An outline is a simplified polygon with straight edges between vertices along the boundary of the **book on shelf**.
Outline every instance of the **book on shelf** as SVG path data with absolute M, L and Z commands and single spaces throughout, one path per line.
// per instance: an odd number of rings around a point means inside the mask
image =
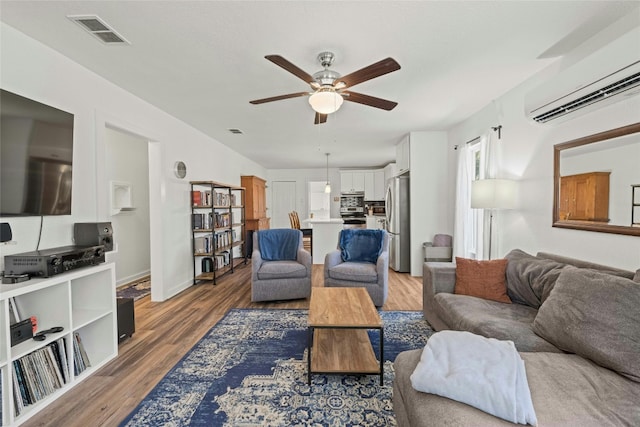
M 211 191 L 209 190 L 204 191 L 192 190 L 191 193 L 192 205 L 195 207 L 202 207 L 211 205 Z
M 223 246 L 224 246 L 218 238 L 216 233 L 216 235 L 210 235 L 198 236 L 194 238 L 194 250 L 195 254 L 210 254 L 214 249 L 218 249 Z
M 214 226 L 217 228 L 230 227 L 231 225 L 231 216 L 228 212 L 226 213 L 216 213 L 214 219 Z
M 232 206 L 236 206 L 236 203 L 237 199 L 235 194 L 230 194 L 227 192 L 215 192 L 215 205 L 218 206 L 228 207 Z
M 192 216 L 192 228 L 195 230 L 204 229 L 204 226 L 203 215 L 198 213 L 193 213 Z
M 90 362 L 83 345 L 80 336 L 78 332 L 74 332 L 73 336 L 74 358 L 74 365 L 75 375 L 78 375 L 85 371 L 87 368 L 91 366 Z
M 192 205 L 195 206 L 202 206 L 202 193 L 201 191 L 197 191 L 193 190 L 195 191 L 191 191 Z
M 215 249 L 220 249 L 232 245 L 236 240 L 236 230 L 223 230 L 225 231 L 216 232 L 214 235 L 214 245 Z
M 212 222 L 212 213 L 192 213 L 192 228 L 195 230 L 206 230 L 211 229 Z
M 26 399 L 22 385 L 19 383 L 17 371 L 14 364 L 14 371 L 12 384 L 13 386 L 14 410 L 14 416 L 18 416 L 22 411 L 24 407 L 24 402 Z
M 84 368 L 91 367 L 91 364 L 82 341 L 79 333 L 75 331 L 74 335 L 74 339 L 77 341 L 81 356 L 83 364 L 86 367 Z
M 226 266 L 230 264 L 231 260 L 231 255 L 229 251 L 224 251 L 220 253 L 215 255 L 214 259 L 215 265 L 215 269 L 217 270 Z

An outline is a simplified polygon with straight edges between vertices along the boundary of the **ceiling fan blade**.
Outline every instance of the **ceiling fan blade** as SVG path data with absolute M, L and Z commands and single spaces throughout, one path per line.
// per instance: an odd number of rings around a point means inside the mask
M 306 72 L 279 55 L 266 55 L 265 58 L 301 79 L 310 84 L 315 81 L 311 75 Z
M 270 102 L 281 100 L 298 97 L 304 96 L 308 96 L 310 92 L 297 92 L 299 93 L 294 93 L 283 95 L 266 98 L 255 100 L 250 101 L 250 103 L 255 105 Z
M 314 124 L 321 124 L 326 122 L 328 114 L 322 114 L 317 112 L 316 111 L 315 116 Z
M 351 87 L 355 85 L 386 74 L 401 69 L 400 65 L 392 58 L 389 57 L 380 61 L 363 68 L 345 76 L 338 78 L 334 83 L 334 88 L 339 82 L 345 85 L 342 87 Z
M 349 91 L 344 91 L 340 93 L 348 96 L 344 96 L 345 101 L 348 101 L 362 104 L 373 107 L 378 108 L 389 111 L 397 106 L 397 102 L 387 100 L 362 94 Z

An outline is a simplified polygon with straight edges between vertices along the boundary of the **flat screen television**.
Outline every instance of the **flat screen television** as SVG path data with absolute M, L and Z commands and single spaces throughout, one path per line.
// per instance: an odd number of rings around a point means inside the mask
M 71 215 L 73 141 L 74 115 L 5 90 L 0 89 L 0 216 L 24 216 Z

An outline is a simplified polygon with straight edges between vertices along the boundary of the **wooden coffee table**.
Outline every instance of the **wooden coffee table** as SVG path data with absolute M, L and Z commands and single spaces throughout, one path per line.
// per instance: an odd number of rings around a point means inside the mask
M 376 374 L 380 376 L 380 384 L 383 385 L 383 323 L 367 291 L 363 288 L 313 287 L 310 302 L 308 325 L 308 383 L 311 384 L 311 374 Z M 377 360 L 367 331 L 376 328 L 380 334 L 379 357 Z

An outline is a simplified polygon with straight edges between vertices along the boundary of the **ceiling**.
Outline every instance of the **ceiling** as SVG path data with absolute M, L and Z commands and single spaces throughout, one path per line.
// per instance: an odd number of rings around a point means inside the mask
M 638 2 L 616 1 L 177 1 L 0 1 L 1 20 L 269 169 L 325 167 L 325 152 L 329 152 L 331 167 L 377 167 L 395 159 L 395 145 L 409 131 L 448 130 L 625 14 L 638 11 Z M 263 58 L 277 53 L 310 74 L 322 69 L 315 56 L 326 49 L 337 54 L 332 69 L 345 75 L 387 57 L 393 57 L 403 68 L 353 87 L 357 92 L 398 102 L 398 107 L 388 112 L 348 101 L 322 125 L 313 125 L 314 113 L 304 96 L 260 105 L 249 105 L 250 100 L 309 90 L 308 84 Z M 66 15 L 97 15 L 132 44 L 107 47 L 68 19 Z M 241 136 L 229 132 L 230 127 L 242 130 Z

